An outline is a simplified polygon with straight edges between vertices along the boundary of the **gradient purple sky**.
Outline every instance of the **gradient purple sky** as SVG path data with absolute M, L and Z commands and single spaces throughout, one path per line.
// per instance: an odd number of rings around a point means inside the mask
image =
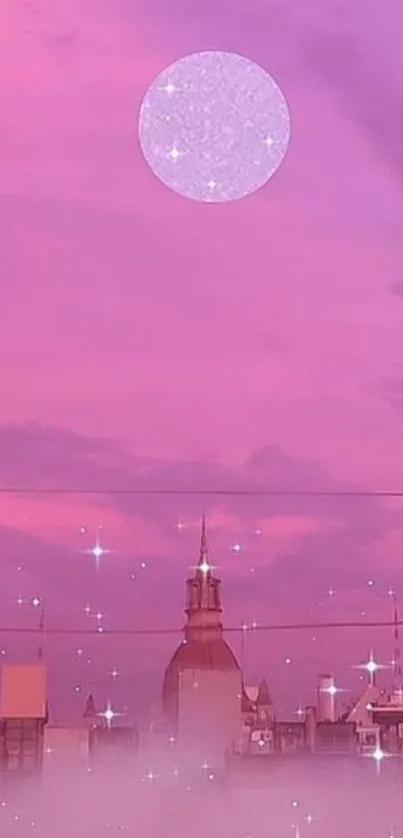
M 3 485 L 38 487 L 265 488 L 294 490 L 403 489 L 403 201 L 403 76 L 401 3 L 351 2 L 235 0 L 177 0 L 171 7 L 161 0 L 3 0 L 0 12 L 1 275 L 2 279 L 0 477 Z M 0 601 L 3 625 L 35 625 L 37 618 L 16 597 L 44 596 L 50 625 L 93 627 L 96 621 L 82 609 L 105 610 L 104 626 L 180 626 L 184 577 L 195 560 L 202 499 L 91 497 L 3 497 L 0 542 L 3 561 Z M 207 502 L 212 552 L 222 577 L 226 622 L 340 619 L 389 618 L 388 586 L 403 594 L 403 501 L 219 498 Z M 162 68 L 186 53 L 215 48 L 239 52 L 258 62 L 278 80 L 290 104 L 293 134 L 287 159 L 268 187 L 233 206 L 190 203 L 165 189 L 149 172 L 137 144 L 136 123 L 141 96 Z M 90 688 L 103 703 L 109 697 L 134 712 L 158 692 L 161 671 L 177 638 L 118 640 L 106 637 L 47 639 L 55 713 L 78 713 Z M 380 657 L 392 655 L 391 634 L 329 632 L 248 636 L 245 649 L 246 681 L 267 675 L 276 701 L 289 709 L 311 700 L 316 671 L 332 667 L 347 685 L 352 680 L 350 665 L 362 659 L 371 644 Z M 35 654 L 35 641 L 8 634 L 2 641 L 9 660 Z M 85 550 L 91 546 L 100 523 L 104 545 L 117 551 L 104 558 L 98 574 Z M 122 674 L 112 682 L 108 673 L 115 665 Z M 230 550 L 236 541 L 244 548 L 238 555 Z M 181 532 L 174 528 L 179 518 L 187 525 Z

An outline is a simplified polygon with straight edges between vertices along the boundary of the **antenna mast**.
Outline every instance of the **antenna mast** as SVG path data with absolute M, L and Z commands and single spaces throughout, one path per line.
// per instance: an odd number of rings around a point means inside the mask
M 44 640 L 45 618 L 46 614 L 45 613 L 45 606 L 43 605 L 41 610 L 39 622 L 39 628 L 40 636 L 38 652 L 38 658 L 41 662 L 43 658 L 44 644 Z
M 394 611 L 394 644 L 393 667 L 393 688 L 394 694 L 402 690 L 402 674 L 399 637 L 399 623 L 397 599 L 396 593 L 392 591 L 391 595 Z

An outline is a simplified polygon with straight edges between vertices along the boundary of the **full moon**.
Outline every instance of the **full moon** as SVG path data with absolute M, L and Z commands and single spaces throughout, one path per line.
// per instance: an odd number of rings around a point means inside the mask
M 146 162 L 156 177 L 169 188 L 184 197 L 202 202 L 222 203 L 245 197 L 265 185 L 279 168 L 286 154 L 290 137 L 290 114 L 284 95 L 276 82 L 262 67 L 242 56 L 230 52 L 208 51 L 189 55 L 178 60 L 162 71 L 147 90 L 140 107 L 138 129 L 140 146 Z

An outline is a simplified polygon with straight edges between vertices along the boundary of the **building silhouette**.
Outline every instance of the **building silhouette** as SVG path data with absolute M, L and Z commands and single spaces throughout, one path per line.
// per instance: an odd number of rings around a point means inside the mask
M 199 556 L 193 577 L 187 579 L 186 619 L 183 641 L 176 650 L 165 671 L 162 690 L 162 715 L 165 728 L 177 739 L 179 747 L 205 757 L 219 757 L 235 747 L 239 737 L 241 723 L 243 687 L 241 670 L 234 654 L 224 638 L 221 615 L 220 580 L 216 577 L 208 555 L 205 519 L 203 515 Z
M 10 775 L 29 774 L 56 769 L 58 761 L 72 764 L 77 760 L 113 764 L 121 759 L 130 760 L 142 750 L 150 754 L 153 748 L 169 743 L 168 752 L 172 754 L 172 743 L 175 743 L 175 757 L 185 756 L 197 765 L 212 764 L 226 766 L 265 764 L 278 758 L 358 758 L 372 755 L 379 763 L 386 755 L 403 756 L 403 693 L 398 642 L 398 618 L 395 600 L 395 645 L 393 682 L 390 692 L 380 689 L 377 683 L 375 662 L 371 659 L 368 668 L 368 681 L 357 701 L 340 713 L 337 704 L 338 690 L 330 673 L 318 675 L 315 705 L 301 710 L 298 720 L 286 721 L 279 719 L 269 684 L 263 678 L 256 687 L 245 686 L 242 670 L 224 635 L 221 599 L 221 584 L 209 559 L 205 519 L 203 515 L 201 529 L 199 556 L 193 574 L 186 582 L 185 622 L 182 641 L 173 654 L 164 673 L 160 705 L 147 736 L 140 739 L 136 727 L 116 724 L 116 715 L 109 706 L 106 713 L 98 713 L 93 695 L 88 696 L 82 717 L 71 724 L 56 724 L 49 716 L 47 672 L 42 653 L 36 664 L 3 665 L 0 692 L 0 773 Z

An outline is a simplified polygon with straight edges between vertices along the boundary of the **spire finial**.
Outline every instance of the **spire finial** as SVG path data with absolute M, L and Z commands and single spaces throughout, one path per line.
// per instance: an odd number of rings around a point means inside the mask
M 211 571 L 211 567 L 208 556 L 207 538 L 206 531 L 206 516 L 203 510 L 201 521 L 201 532 L 200 545 L 199 558 L 197 568 L 197 570 L 202 572 L 205 575 Z
M 201 520 L 201 530 L 200 553 L 201 556 L 207 554 L 207 548 L 206 525 L 206 516 L 203 510 Z

